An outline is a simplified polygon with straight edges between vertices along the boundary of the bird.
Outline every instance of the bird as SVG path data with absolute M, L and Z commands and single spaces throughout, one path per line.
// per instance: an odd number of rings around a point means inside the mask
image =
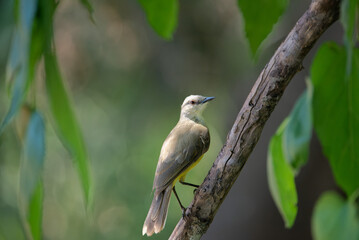
M 206 97 L 199 95 L 191 95 L 186 97 L 181 107 L 181 111 L 179 121 L 166 138 L 162 146 L 155 174 L 153 185 L 154 196 L 142 229 L 142 235 L 150 236 L 154 233 L 158 233 L 164 228 L 167 216 L 169 203 L 172 191 L 173 191 L 178 201 L 182 211 L 182 216 L 184 216 L 186 210 L 182 204 L 175 189 L 175 185 L 178 180 L 182 184 L 197 188 L 200 186 L 186 182 L 185 181 L 186 174 L 201 160 L 204 154 L 208 151 L 210 143 L 210 137 L 209 130 L 204 121 L 202 115 L 203 110 L 205 109 L 209 101 L 213 100 L 215 97 Z

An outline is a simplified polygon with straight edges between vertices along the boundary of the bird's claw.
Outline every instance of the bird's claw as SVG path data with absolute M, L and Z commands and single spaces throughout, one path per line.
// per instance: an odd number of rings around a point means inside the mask
M 182 210 L 182 218 L 186 221 L 187 221 L 189 217 L 188 216 L 186 213 L 186 210 L 188 209 L 184 208 Z
M 186 212 L 186 208 L 182 207 L 184 208 L 181 208 L 182 212 L 182 217 L 185 217 Z

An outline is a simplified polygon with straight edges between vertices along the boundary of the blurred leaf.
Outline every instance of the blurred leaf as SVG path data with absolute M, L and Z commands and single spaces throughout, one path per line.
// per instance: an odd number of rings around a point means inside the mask
M 93 15 L 94 10 L 92 6 L 88 0 L 80 0 L 81 4 L 86 8 L 90 16 L 91 21 L 94 22 Z
M 19 11 L 20 15 L 19 16 L 20 22 L 20 26 L 26 35 L 27 36 L 29 36 L 31 32 L 32 28 L 33 20 L 36 12 L 38 1 L 36 0 L 18 0 L 19 4 Z
M 320 140 L 324 153 L 328 158 L 337 183 L 349 195 L 359 187 L 359 179 L 358 175 L 359 171 L 359 106 L 359 50 L 355 49 L 353 53 L 352 71 L 350 76 L 346 76 L 346 50 L 334 43 L 322 44 L 313 62 L 311 69 L 311 79 L 314 87 L 313 98 L 313 112 L 314 126 Z
M 344 36 L 344 40 L 347 52 L 347 66 L 346 70 L 347 75 L 349 75 L 351 71 L 352 63 L 352 51 L 355 45 L 355 20 L 356 6 L 358 5 L 358 1 L 356 0 L 343 0 L 341 4 L 341 9 L 340 19 L 343 26 L 345 32 Z
M 69 150 L 73 157 L 76 165 L 84 193 L 86 203 L 89 203 L 90 191 L 90 180 L 88 163 L 88 159 L 83 138 L 80 129 L 76 120 L 62 80 L 54 52 L 45 52 L 45 62 L 46 84 L 50 104 L 56 127 L 57 133 L 66 148 Z
M 6 69 L 6 75 L 5 80 L 10 90 L 10 85 L 13 84 L 16 74 L 19 70 L 21 65 L 21 61 L 23 61 L 22 57 L 22 53 L 23 55 L 25 53 L 20 51 L 22 50 L 25 51 L 25 47 L 21 41 L 19 30 L 16 27 L 12 38 Z
M 340 196 L 334 192 L 325 192 L 316 204 L 313 215 L 312 220 L 312 226 L 313 236 L 315 240 L 337 240 L 341 239 L 350 240 L 359 240 L 359 218 L 358 214 L 359 210 L 359 206 L 353 201 L 358 197 L 358 193 L 347 201 Z
M 296 217 L 297 211 L 297 195 L 295 183 L 294 178 L 294 174 L 289 163 L 285 160 L 282 148 L 282 138 L 283 132 L 289 122 L 287 118 L 281 125 L 274 136 L 272 138 L 270 142 L 267 161 L 267 173 L 269 186 L 271 194 L 285 222 L 286 227 L 289 228 L 293 225 Z
M 31 235 L 34 240 L 41 239 L 42 206 L 43 193 L 42 178 L 44 161 L 45 151 L 45 129 L 43 120 L 40 114 L 36 112 L 33 112 L 28 124 L 24 145 L 24 158 L 21 166 L 20 175 L 20 201 L 24 217 L 28 222 Z
M 159 35 L 164 38 L 168 40 L 172 38 L 175 29 L 177 25 L 178 11 L 178 0 L 139 0 L 139 1 L 146 13 L 147 19 L 149 23 L 152 27 L 157 33 Z
M 31 43 L 29 61 L 29 71 L 27 85 L 27 89 L 31 84 L 35 75 L 37 65 L 44 53 L 44 51 L 50 48 L 53 37 L 53 27 L 52 29 L 53 21 L 53 16 L 56 6 L 55 0 L 39 0 L 37 13 L 33 23 Z
M 29 60 L 28 67 L 29 65 L 28 78 L 26 84 L 26 90 L 28 89 L 32 82 L 33 81 L 36 70 L 37 64 L 39 61 L 43 53 L 44 49 L 44 44 L 45 38 L 40 20 L 35 18 L 32 31 L 29 54 Z
M 308 88 L 301 96 L 297 101 L 291 113 L 290 112 L 288 123 L 283 133 L 283 152 L 286 160 L 296 171 L 308 161 L 309 146 L 312 131 L 311 103 L 312 94 L 312 90 L 310 86 Z
M 19 20 L 15 30 L 9 55 L 9 58 L 6 71 L 6 81 L 10 84 L 14 82 L 11 93 L 11 102 L 10 107 L 5 117 L 0 125 L 0 135 L 5 127 L 12 119 L 19 109 L 21 105 L 25 95 L 26 91 L 26 80 L 27 80 L 29 65 L 28 67 L 29 59 L 30 45 L 33 20 L 36 12 L 37 6 L 37 0 L 20 0 L 16 5 L 17 9 L 16 9 L 19 14 Z
M 262 0 L 251 1 L 245 0 L 238 0 L 238 5 L 241 10 L 244 19 L 246 36 L 247 36 L 252 54 L 254 55 L 262 41 L 266 38 L 269 33 L 271 32 L 274 25 L 278 20 L 281 15 L 282 15 L 288 4 L 288 0 L 272 0 L 274 1 Z
M 24 153 L 25 159 L 21 167 L 21 174 L 20 185 L 21 193 L 23 193 L 26 200 L 30 199 L 33 192 L 41 175 L 41 171 L 42 171 L 45 152 L 45 142 L 44 131 L 45 133 L 44 123 L 42 117 L 36 112 L 32 112 L 28 125 L 24 145 Z
M 29 205 L 28 220 L 30 226 L 30 230 L 32 235 L 33 240 L 37 240 L 41 239 L 42 231 L 42 227 L 43 199 L 43 185 L 42 181 L 38 181 L 37 187 L 36 187 L 32 197 Z

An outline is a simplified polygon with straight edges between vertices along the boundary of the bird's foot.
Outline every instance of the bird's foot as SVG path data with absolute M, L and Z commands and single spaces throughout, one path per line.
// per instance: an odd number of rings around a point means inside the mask
M 186 213 L 187 208 L 184 208 L 183 206 L 182 211 L 182 217 L 186 222 L 188 218 L 188 217 Z
M 182 217 L 185 217 L 186 213 L 186 208 L 183 207 L 181 208 L 182 212 Z

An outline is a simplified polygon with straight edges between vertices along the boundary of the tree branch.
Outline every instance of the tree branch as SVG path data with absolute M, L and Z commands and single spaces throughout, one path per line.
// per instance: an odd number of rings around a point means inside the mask
M 309 8 L 298 21 L 283 43 L 279 47 L 259 76 L 239 113 L 223 147 L 204 181 L 196 192 L 194 199 L 186 211 L 187 218 L 181 218 L 169 239 L 199 239 L 206 232 L 214 217 L 218 209 L 237 178 L 241 170 L 259 139 L 263 128 L 270 115 L 276 106 L 289 82 L 296 73 L 302 69 L 302 61 L 316 41 L 329 26 L 338 19 L 340 0 L 313 0 Z

